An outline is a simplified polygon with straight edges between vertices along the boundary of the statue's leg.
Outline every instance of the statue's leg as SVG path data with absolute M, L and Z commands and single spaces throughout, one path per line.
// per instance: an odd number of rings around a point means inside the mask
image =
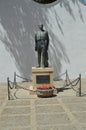
M 38 50 L 38 66 L 41 67 L 41 50 Z
M 48 64 L 48 52 L 46 50 L 45 55 L 45 64 L 44 62 L 45 67 L 46 67 L 50 66 Z
M 42 57 L 42 63 L 44 67 L 48 67 L 48 52 L 44 49 L 43 48 Z
M 45 66 L 45 55 L 44 48 L 42 48 L 42 64 L 44 68 Z

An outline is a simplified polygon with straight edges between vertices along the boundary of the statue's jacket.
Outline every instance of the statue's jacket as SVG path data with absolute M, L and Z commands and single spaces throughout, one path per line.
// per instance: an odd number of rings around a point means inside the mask
M 45 49 L 47 50 L 48 48 L 49 43 L 49 39 L 48 32 L 44 30 L 45 31 L 38 31 L 35 35 L 35 50 L 39 50 L 44 48 Z

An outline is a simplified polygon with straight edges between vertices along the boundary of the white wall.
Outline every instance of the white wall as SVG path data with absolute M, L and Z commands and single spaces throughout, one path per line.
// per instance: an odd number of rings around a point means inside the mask
M 81 76 L 86 78 L 86 59 L 85 61 L 86 53 L 86 6 L 82 5 L 84 4 L 79 3 L 79 7 L 78 9 L 77 5 L 72 5 L 74 4 L 70 2 L 71 4 L 71 8 L 73 9 L 73 13 L 75 18 L 75 20 L 71 17 L 65 9 L 66 8 L 62 8 L 58 7 L 58 14 L 60 14 L 61 19 L 62 17 L 62 23 L 63 21 L 62 27 L 64 35 L 61 35 L 61 34 L 59 30 L 58 31 L 56 30 L 57 34 L 58 32 L 59 37 L 64 45 L 65 45 L 66 51 L 67 54 L 70 62 L 71 63 L 67 64 L 63 62 L 62 69 L 63 67 L 63 71 L 67 68 L 69 73 L 72 78 L 75 77 L 77 77 L 80 73 L 83 75 Z M 81 9 L 81 14 L 79 14 L 79 12 Z M 81 17 L 79 16 L 82 15 Z
M 13 82 L 14 72 L 15 72 L 19 73 L 15 65 L 15 61 L 14 63 L 13 59 L 7 51 L 3 43 L 2 42 L 1 40 L 0 42 L 0 82 L 6 82 L 7 81 L 7 77 L 9 77 Z
M 71 0 L 66 0 L 70 3 L 68 5 L 63 2 L 63 6 L 60 6 L 60 4 L 53 6 L 49 6 L 44 7 L 39 5 L 32 2 L 27 1 L 27 5 L 26 3 L 25 5 L 24 0 L 19 3 L 15 2 L 9 4 L 10 1 L 6 2 L 7 1 L 3 0 L 4 1 L 0 4 L 2 8 L 0 8 L 0 21 L 2 28 L 0 28 L 0 77 L 0 81 L 5 81 L 8 76 L 12 79 L 13 79 L 13 74 L 15 71 L 19 74 L 24 75 L 22 76 L 28 77 L 29 73 L 31 76 L 31 67 L 38 64 L 37 63 L 36 58 L 37 58 L 36 54 L 34 51 L 34 34 L 36 30 L 37 32 L 37 27 L 38 23 L 43 22 L 50 35 L 49 62 L 54 68 L 55 70 L 55 76 L 63 72 L 64 72 L 67 68 L 71 78 L 73 78 L 77 77 L 80 72 L 84 78 L 85 77 L 86 79 L 86 59 L 85 61 L 86 53 L 86 43 L 85 45 L 86 39 L 86 6 L 82 4 L 78 1 L 78 5 L 77 3 L 73 4 Z M 13 8 L 10 7 L 12 6 Z

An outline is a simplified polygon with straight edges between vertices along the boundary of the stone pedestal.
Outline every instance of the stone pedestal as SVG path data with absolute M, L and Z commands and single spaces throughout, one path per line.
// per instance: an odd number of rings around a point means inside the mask
M 32 67 L 32 83 L 33 89 L 35 89 L 41 85 L 49 85 L 53 87 L 53 68 L 48 68 L 50 67 L 45 68 L 41 68 L 40 66 L 40 68 L 34 67 Z

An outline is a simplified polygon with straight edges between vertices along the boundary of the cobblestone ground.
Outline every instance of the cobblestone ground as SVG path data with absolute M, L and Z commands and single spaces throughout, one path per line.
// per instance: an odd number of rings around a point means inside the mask
M 64 91 L 57 94 L 57 96 L 50 98 L 39 98 L 35 95 L 29 95 L 29 91 L 23 90 L 21 89 L 17 90 L 16 97 L 17 95 L 18 99 L 12 100 L 8 100 L 7 93 L 7 86 L 4 84 L 0 84 L 0 130 L 86 130 L 86 99 L 85 95 L 81 97 L 76 97 L 76 93 L 72 90 L 71 89 L 65 90 Z M 84 83 L 83 90 L 85 94 L 85 83 L 85 81 Z

